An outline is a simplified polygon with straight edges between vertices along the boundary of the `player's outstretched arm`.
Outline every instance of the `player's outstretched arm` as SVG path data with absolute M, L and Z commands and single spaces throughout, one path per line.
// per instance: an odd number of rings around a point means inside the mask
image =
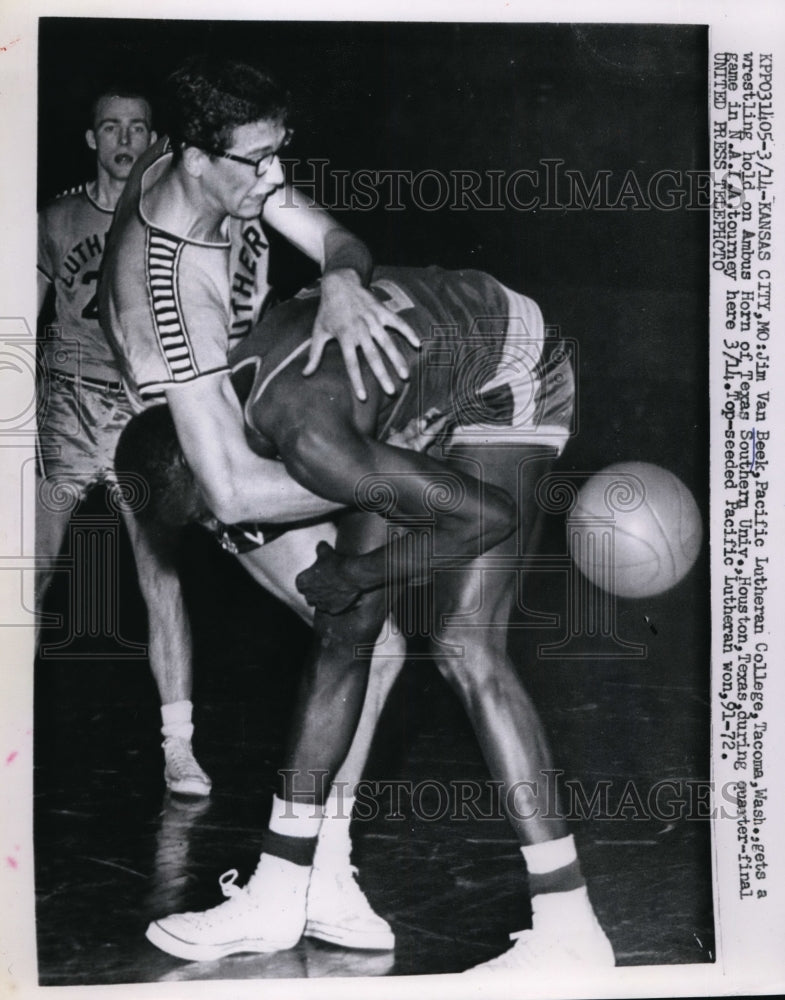
M 321 301 L 313 329 L 309 360 L 302 374 L 310 376 L 319 366 L 326 343 L 335 338 L 340 346 L 352 386 L 359 399 L 365 400 L 367 396 L 361 372 L 358 351 L 362 352 L 370 368 L 386 393 L 394 392 L 394 385 L 386 365 L 385 358 L 402 379 L 408 378 L 408 366 L 389 331 L 396 330 L 414 346 L 419 347 L 420 339 L 408 323 L 377 300 L 367 288 L 372 269 L 372 257 L 364 243 L 294 189 L 285 187 L 280 194 L 267 199 L 262 217 L 291 242 L 319 264 L 323 274 Z
M 311 492 L 294 481 L 282 463 L 260 457 L 250 449 L 245 439 L 241 409 L 227 373 L 201 378 L 167 390 L 167 397 L 183 453 L 211 513 L 226 524 L 250 520 L 285 522 L 309 518 L 334 511 L 341 506 Z
M 502 541 L 515 529 L 515 504 L 506 492 L 423 454 L 383 444 L 358 431 L 345 409 L 340 413 L 333 400 L 325 399 L 321 406 L 318 393 L 308 405 L 312 418 L 296 427 L 282 423 L 275 430 L 278 446 L 288 470 L 302 485 L 338 503 L 369 509 L 379 500 L 378 511 L 381 515 L 431 524 L 433 551 L 442 556 L 475 557 Z M 381 587 L 390 579 L 423 581 L 429 572 L 428 555 L 420 546 L 383 546 L 363 555 L 338 555 L 329 545 L 319 545 L 316 563 L 298 577 L 297 585 L 311 605 L 333 614 L 348 608 L 361 593 Z

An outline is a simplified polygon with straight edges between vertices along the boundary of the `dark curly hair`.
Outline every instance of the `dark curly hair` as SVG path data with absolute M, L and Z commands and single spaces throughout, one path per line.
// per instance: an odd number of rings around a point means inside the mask
M 194 146 L 207 152 L 224 153 L 231 143 L 234 129 L 242 125 L 259 121 L 269 121 L 285 125 L 290 101 L 288 93 L 267 73 L 241 62 L 200 55 L 190 59 L 168 77 L 165 88 L 165 102 L 168 131 L 175 158 L 181 156 L 184 146 Z
M 156 405 L 134 416 L 125 426 L 120 436 L 115 454 L 115 470 L 122 495 L 136 498 L 130 505 L 140 521 L 166 527 L 178 527 L 209 514 L 203 502 L 194 478 L 181 449 L 169 407 L 165 405 Z

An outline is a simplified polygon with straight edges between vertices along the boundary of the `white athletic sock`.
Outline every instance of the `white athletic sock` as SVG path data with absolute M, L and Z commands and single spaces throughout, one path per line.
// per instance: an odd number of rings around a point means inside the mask
M 354 798 L 341 787 L 333 786 L 325 804 L 325 815 L 319 834 L 314 861 L 314 867 L 329 868 L 344 867 L 350 863 L 352 847 L 350 833 L 350 829 Z
M 164 737 L 174 737 L 183 739 L 187 741 L 191 740 L 194 728 L 192 722 L 192 702 L 188 700 L 182 700 L 162 705 L 161 710 L 162 724 L 161 731 Z
M 540 893 L 531 897 L 533 928 L 548 927 L 562 929 L 571 927 L 588 926 L 594 923 L 595 918 L 586 885 L 569 891 Z
M 521 846 L 521 851 L 530 874 L 545 874 L 557 870 L 577 860 L 577 852 L 573 835 L 568 835 L 560 839 L 548 841 L 537 844 Z
M 268 829 L 272 832 L 283 836 L 303 838 L 314 838 L 318 836 L 324 813 L 324 807 L 313 803 L 283 800 L 274 794 Z
M 592 913 L 578 859 L 573 837 L 569 835 L 560 839 L 522 847 L 521 851 L 527 864 L 533 914 L 535 926 L 546 924 L 555 926 L 558 920 L 581 920 Z

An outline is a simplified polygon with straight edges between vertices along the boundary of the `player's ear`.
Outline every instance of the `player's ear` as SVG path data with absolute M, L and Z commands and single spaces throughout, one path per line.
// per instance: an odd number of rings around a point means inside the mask
M 157 141 L 158 137 L 156 131 L 150 130 L 149 145 L 151 146 Z
M 85 135 L 86 143 L 90 149 L 95 150 L 97 149 L 96 137 L 93 129 L 87 129 Z
M 206 153 L 194 146 L 186 146 L 183 151 L 183 163 L 187 172 L 194 177 L 200 177 L 209 158 Z

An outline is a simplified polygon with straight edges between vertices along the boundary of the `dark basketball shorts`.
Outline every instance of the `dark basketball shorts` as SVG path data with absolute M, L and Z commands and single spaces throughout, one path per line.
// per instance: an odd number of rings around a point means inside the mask
M 442 452 L 458 445 L 480 447 L 499 445 L 547 447 L 559 456 L 573 432 L 575 385 L 571 344 L 557 337 L 546 337 L 542 315 L 536 303 L 517 292 L 504 288 L 510 306 L 507 317 L 490 317 L 486 331 L 457 340 L 437 337 L 423 344 L 423 359 L 418 373 L 395 404 L 379 435 L 385 441 L 394 433 L 414 437 L 415 428 L 426 413 L 431 424 L 442 418 L 445 426 L 437 441 Z

